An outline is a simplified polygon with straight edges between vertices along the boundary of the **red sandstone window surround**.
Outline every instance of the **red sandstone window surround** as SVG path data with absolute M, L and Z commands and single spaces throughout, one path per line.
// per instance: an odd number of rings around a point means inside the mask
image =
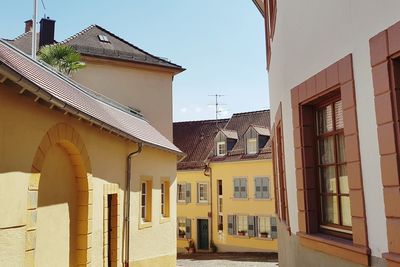
M 400 21 L 370 39 L 370 51 L 372 72 L 375 101 L 375 107 L 378 135 L 379 151 L 381 158 L 381 175 L 384 193 L 385 210 L 387 227 L 388 247 L 389 252 L 382 255 L 388 262 L 388 266 L 396 266 L 400 265 L 400 232 L 398 226 L 400 223 L 400 211 L 399 207 L 400 199 L 400 181 L 399 176 L 400 164 L 399 160 L 400 152 L 400 96 L 399 92 L 400 84 Z
M 300 243 L 304 246 L 360 264 L 369 265 L 369 252 L 368 243 L 359 147 L 355 92 L 352 67 L 352 56 L 348 55 L 297 86 L 291 90 L 292 104 L 292 118 L 294 133 L 295 157 L 298 215 Z M 324 169 L 330 166 L 331 172 L 324 176 Z M 327 196 L 331 196 L 331 201 L 324 200 Z M 325 107 L 330 107 L 329 115 Z M 325 190 L 321 181 L 325 182 Z M 331 126 L 326 127 L 330 122 Z

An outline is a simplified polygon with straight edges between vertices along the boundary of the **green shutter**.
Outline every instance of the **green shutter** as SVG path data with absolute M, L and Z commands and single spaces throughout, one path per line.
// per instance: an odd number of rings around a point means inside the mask
M 228 215 L 228 234 L 230 235 L 234 235 L 234 216 L 232 215 Z
M 191 201 L 191 185 L 192 184 L 188 183 L 186 185 L 186 203 L 190 203 Z
M 240 178 L 240 197 L 243 198 L 247 198 L 247 180 L 246 178 L 242 178 L 241 180 Z
M 277 222 L 276 217 L 272 217 L 270 218 L 271 232 L 271 238 L 273 239 L 277 239 Z
M 247 217 L 248 219 L 248 233 L 249 237 L 253 237 L 257 236 L 254 234 L 256 233 L 255 230 L 255 217 L 253 216 L 249 216 Z
M 240 179 L 236 178 L 234 180 L 233 190 L 234 188 L 234 198 L 239 198 L 241 197 L 240 190 Z
M 260 199 L 258 198 L 262 198 L 263 194 L 262 196 L 262 178 L 258 178 L 260 177 L 256 178 L 255 179 L 255 198 Z
M 186 219 L 186 237 L 187 239 L 191 239 L 191 219 Z

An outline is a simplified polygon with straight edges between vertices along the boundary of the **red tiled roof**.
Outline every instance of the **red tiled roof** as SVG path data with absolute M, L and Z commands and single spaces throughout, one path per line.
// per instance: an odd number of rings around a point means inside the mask
M 210 152 L 213 148 L 213 141 L 220 128 L 223 128 L 228 121 L 228 119 L 222 119 L 220 120 L 190 121 L 186 122 L 175 122 L 173 128 L 173 132 L 174 144 L 179 148 L 187 155 L 185 159 L 178 164 L 178 170 L 191 169 L 200 169 L 205 166 L 204 162 L 208 157 Z
M 121 132 L 128 138 L 136 142 L 142 142 L 145 144 L 175 153 L 182 154 L 180 150 L 146 121 L 138 116 L 133 115 L 124 110 L 106 102 L 101 98 L 97 98 L 93 92 L 90 92 L 85 88 L 49 67 L 34 60 L 4 41 L 0 39 L 0 61 L 8 67 L 49 94 L 54 98 L 62 102 L 65 106 L 60 108 L 70 108 L 75 109 L 89 117 L 95 122 L 99 121 L 104 125 Z

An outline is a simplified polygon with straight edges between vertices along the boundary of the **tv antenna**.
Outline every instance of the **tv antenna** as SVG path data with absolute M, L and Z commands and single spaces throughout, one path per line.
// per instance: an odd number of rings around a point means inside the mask
M 211 106 L 215 106 L 215 117 L 217 121 L 219 117 L 219 114 L 223 111 L 220 108 L 220 106 L 224 106 L 226 105 L 219 102 L 219 98 L 223 97 L 224 96 L 226 95 L 216 94 L 212 94 L 214 95 L 209 95 L 210 97 L 214 97 L 215 99 L 215 103 L 211 104 L 208 105 Z

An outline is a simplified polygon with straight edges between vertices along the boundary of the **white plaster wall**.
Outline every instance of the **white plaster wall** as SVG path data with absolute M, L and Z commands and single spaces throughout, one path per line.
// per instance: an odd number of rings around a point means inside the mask
M 338 0 L 332 1 L 322 0 L 312 0 L 298 1 L 280 0 L 278 4 L 276 31 L 272 45 L 272 56 L 269 74 L 271 110 L 274 115 L 280 102 L 282 103 L 285 149 L 285 157 L 287 169 L 288 197 L 291 226 L 294 233 L 298 230 L 296 188 L 291 103 L 290 92 L 292 88 L 348 54 L 352 53 L 356 91 L 357 110 L 362 167 L 368 229 L 369 245 L 372 251 L 372 255 L 380 257 L 382 253 L 387 251 L 386 225 L 381 178 L 372 82 L 369 51 L 369 39 L 381 31 L 400 20 L 400 2 L 396 0 L 375 1 L 371 0 Z

